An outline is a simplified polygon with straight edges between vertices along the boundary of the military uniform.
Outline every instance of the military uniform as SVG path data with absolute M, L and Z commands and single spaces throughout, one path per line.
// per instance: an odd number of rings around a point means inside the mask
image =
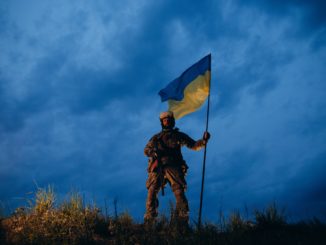
M 204 140 L 195 141 L 186 134 L 181 132 L 177 129 L 171 129 L 164 129 L 159 133 L 153 136 L 147 144 L 144 150 L 145 155 L 149 157 L 148 172 L 148 178 L 146 182 L 146 186 L 148 190 L 146 205 L 146 212 L 144 217 L 145 221 L 155 218 L 158 214 L 157 210 L 158 206 L 158 193 L 162 186 L 162 181 L 164 185 L 169 182 L 176 199 L 176 206 L 177 216 L 180 218 L 188 221 L 188 215 L 189 211 L 188 202 L 185 193 L 187 186 L 185 179 L 186 172 L 188 167 L 183 159 L 181 152 L 181 147 L 186 146 L 191 149 L 196 150 L 200 150 L 205 144 Z M 154 161 L 158 156 L 162 167 L 160 172 L 156 166 L 153 167 Z

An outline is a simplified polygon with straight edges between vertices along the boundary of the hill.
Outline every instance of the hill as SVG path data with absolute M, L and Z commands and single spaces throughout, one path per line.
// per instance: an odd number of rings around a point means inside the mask
M 54 190 L 50 187 L 46 189 L 38 189 L 34 200 L 30 202 L 28 206 L 19 208 L 8 217 L 1 217 L 0 236 L 0 244 L 7 244 L 111 244 L 227 244 L 305 244 L 310 245 L 315 244 L 322 245 L 326 244 L 326 224 L 315 217 L 311 220 L 294 223 L 288 223 L 285 214 L 279 210 L 274 203 L 262 211 L 254 210 L 255 221 L 245 220 L 239 212 L 234 212 L 229 218 L 222 220 L 217 224 L 205 223 L 199 228 L 194 224 L 186 225 L 178 222 L 174 215 L 175 211 L 171 204 L 170 217 L 161 216 L 152 224 L 136 223 L 128 213 L 122 213 L 113 217 L 105 215 L 94 205 L 84 205 L 82 198 L 76 193 L 71 194 L 69 199 L 60 204 L 56 204 Z

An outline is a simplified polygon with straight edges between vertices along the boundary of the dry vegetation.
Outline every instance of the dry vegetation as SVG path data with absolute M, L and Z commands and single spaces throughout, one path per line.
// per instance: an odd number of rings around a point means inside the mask
M 46 189 L 39 189 L 36 194 L 35 200 L 29 203 L 28 207 L 18 209 L 10 217 L 1 218 L 0 235 L 0 244 L 109 244 L 227 244 L 326 244 L 326 224 L 316 219 L 310 221 L 288 224 L 283 211 L 279 211 L 275 204 L 262 211 L 254 211 L 255 221 L 249 221 L 244 219 L 239 212 L 235 212 L 227 219 L 222 218 L 218 224 L 203 224 L 200 230 L 195 225 L 189 227 L 179 223 L 174 217 L 174 209 L 172 204 L 170 217 L 160 216 L 155 224 L 147 225 L 136 223 L 127 212 L 114 217 L 106 216 L 94 205 L 84 205 L 82 198 L 76 193 L 72 193 L 69 199 L 56 206 L 55 194 L 52 187 Z

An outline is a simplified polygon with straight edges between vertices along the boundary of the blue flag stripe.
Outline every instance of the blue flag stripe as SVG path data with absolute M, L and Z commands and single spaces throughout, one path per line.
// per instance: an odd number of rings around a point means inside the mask
M 206 71 L 210 71 L 211 69 L 211 55 L 209 54 L 193 65 L 185 71 L 177 78 L 171 82 L 163 89 L 159 92 L 160 97 L 161 95 L 161 100 L 162 102 L 166 101 L 170 99 L 178 101 L 181 101 L 184 97 L 184 90 L 187 86 L 190 83 L 194 80 L 200 75 L 204 75 Z

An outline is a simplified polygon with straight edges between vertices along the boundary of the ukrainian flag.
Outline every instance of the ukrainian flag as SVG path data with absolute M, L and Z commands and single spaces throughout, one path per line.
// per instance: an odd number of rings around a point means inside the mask
M 171 82 L 163 89 L 158 93 L 161 97 L 162 102 L 168 101 L 169 111 L 173 111 L 175 119 L 178 119 L 190 113 L 195 111 L 201 107 L 205 101 L 209 94 L 210 90 L 211 66 L 211 55 L 209 54 L 193 65 L 185 71 L 177 78 Z

